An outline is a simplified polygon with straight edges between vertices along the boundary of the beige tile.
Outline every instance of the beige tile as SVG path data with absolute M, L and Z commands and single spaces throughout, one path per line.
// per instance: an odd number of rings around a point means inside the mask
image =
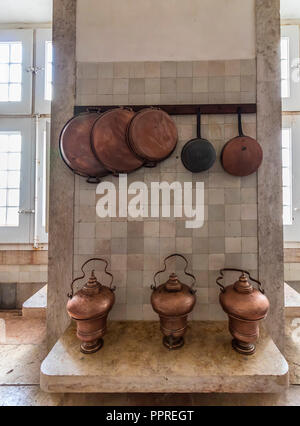
M 176 89 L 178 93 L 192 93 L 193 89 L 193 79 L 188 77 L 180 77 L 176 79 L 176 85 L 177 89 Z
M 211 221 L 215 222 L 220 221 L 224 221 L 225 219 L 225 206 L 222 204 L 218 205 L 209 205 L 208 208 L 208 220 Z
M 175 238 L 167 237 L 162 237 L 164 238 L 159 238 L 159 252 L 161 257 L 169 255 L 175 252 L 176 246 L 176 242 Z
M 258 228 L 257 221 L 255 220 L 250 220 L 244 221 L 244 219 L 241 223 L 242 227 L 242 236 L 245 237 L 256 237 L 257 235 Z
M 241 92 L 241 102 L 244 103 L 256 103 L 256 92 Z
M 105 95 L 99 94 L 101 95 L 97 95 L 96 100 L 97 105 L 112 105 L 113 103 L 113 95 Z
M 99 239 L 99 238 L 106 239 L 110 239 L 112 235 L 112 230 L 111 223 L 104 222 L 106 223 L 97 223 L 95 227 L 96 229 L 96 238 Z
M 241 237 L 242 235 L 241 226 L 241 222 L 239 221 L 227 221 L 225 224 L 225 236 L 228 237 Z
M 257 254 L 242 254 L 242 268 L 246 270 L 257 270 L 258 266 L 258 263 Z
M 145 103 L 145 94 L 130 94 L 129 97 L 129 104 L 132 105 L 144 105 Z
M 113 94 L 117 95 L 124 94 L 128 94 L 129 92 L 129 79 L 124 78 L 120 78 L 118 79 L 114 79 L 113 82 Z
M 97 99 L 96 94 L 92 95 L 93 94 L 89 95 L 86 94 L 82 95 L 81 94 L 80 101 L 81 105 L 95 105 Z
M 173 62 L 168 61 L 164 62 L 161 62 L 161 70 L 160 68 L 161 76 L 162 78 L 169 77 L 176 77 L 177 73 L 177 66 L 176 62 Z
M 152 237 L 145 237 L 144 240 L 144 251 L 145 255 L 151 254 L 155 254 L 159 253 L 159 239 L 157 236 L 156 238 Z
M 192 267 L 193 271 L 207 271 L 209 263 L 209 255 L 207 254 L 194 254 L 192 258 Z
M 217 270 L 224 268 L 225 260 L 225 254 L 210 254 L 209 257 L 209 269 L 210 271 Z
M 128 222 L 127 230 L 128 234 L 128 238 L 140 238 L 144 236 L 144 223 L 142 222 Z
M 85 95 L 95 94 L 97 86 L 97 79 L 79 79 L 77 82 L 77 93 L 80 95 L 86 94 Z
M 130 287 L 142 287 L 143 285 L 143 271 L 139 270 L 133 270 L 127 272 L 127 286 Z
M 148 78 L 160 78 L 160 62 L 145 62 L 145 67 L 144 65 L 145 71 L 145 77 Z
M 239 76 L 230 76 L 225 78 L 225 91 L 228 92 L 240 92 L 241 86 L 241 80 Z
M 159 225 L 160 227 L 159 231 L 160 233 L 160 237 L 175 237 L 175 232 L 176 234 L 175 227 L 175 221 L 171 222 L 166 221 L 162 221 Z
M 186 237 L 187 238 L 181 237 L 177 237 L 176 240 L 176 251 L 180 253 L 187 254 L 192 253 L 192 238 Z
M 208 65 L 209 71 L 209 76 L 224 76 L 225 74 L 225 61 L 209 61 Z
M 126 302 L 128 306 L 133 305 L 139 305 L 141 306 L 143 302 L 143 287 L 141 286 L 134 287 L 132 286 L 128 286 L 126 290 Z
M 146 321 L 153 321 L 158 320 L 158 316 L 154 311 L 151 305 L 152 304 L 144 304 L 143 307 L 143 320 Z
M 209 319 L 209 306 L 208 304 L 204 304 L 197 302 L 194 309 L 192 313 L 192 319 L 195 321 L 208 321 Z
M 111 234 L 113 238 L 126 238 L 127 236 L 127 222 L 115 222 L 111 228 Z
M 239 60 L 228 60 L 230 61 L 225 61 L 225 74 L 228 76 L 240 76 L 241 70 L 241 64 Z
M 240 253 L 242 249 L 241 241 L 241 237 L 231 238 L 226 237 L 225 240 L 225 252 L 228 253 Z
M 144 269 L 144 254 L 128 254 L 127 257 L 127 267 L 128 271 L 133 270 L 138 270 L 143 271 Z
M 126 271 L 127 269 L 127 256 L 123 254 L 114 254 L 112 255 L 111 256 L 111 266 L 112 270 L 121 271 Z
M 250 59 L 248 60 L 242 60 L 241 63 L 241 75 L 245 76 L 252 75 L 250 76 L 256 75 L 256 59 Z
M 258 251 L 258 244 L 257 237 L 243 237 L 242 240 L 242 253 L 257 253 Z
M 225 242 L 223 237 L 219 238 L 210 238 L 209 241 L 209 253 L 212 254 L 221 254 L 225 252 Z
M 208 84 L 210 94 L 211 93 L 220 93 L 225 91 L 225 78 L 223 77 L 209 77 Z
M 95 230 L 95 223 L 80 223 L 79 226 L 79 232 L 78 237 L 81 238 L 95 238 L 96 231 Z
M 99 78 L 97 82 L 97 94 L 105 94 L 109 95 L 113 93 L 113 79 L 111 78 Z
M 237 104 L 241 102 L 241 93 L 239 92 L 225 92 L 225 103 L 235 103 Z
M 119 94 L 117 95 L 113 95 L 113 105 L 128 105 L 129 101 L 129 96 L 126 94 Z
M 91 254 L 95 253 L 95 240 L 93 239 L 84 239 L 82 238 L 78 240 L 78 254 Z
M 193 93 L 207 93 L 208 91 L 208 77 L 194 77 L 193 80 L 193 87 L 192 89 Z
M 83 70 L 83 77 L 86 79 L 96 79 L 98 74 L 98 64 L 96 63 L 84 63 Z
M 241 219 L 244 220 L 257 220 L 257 204 L 245 204 L 241 205 Z
M 225 189 L 225 203 L 228 204 L 240 204 L 241 200 L 241 195 L 240 188 L 229 188 Z
M 145 79 L 141 78 L 132 78 L 130 79 L 129 80 L 129 94 L 133 95 L 138 94 L 144 94 L 145 92 Z
M 241 206 L 239 205 L 226 205 L 225 208 L 225 220 L 228 221 L 239 221 L 241 218 Z
M 128 254 L 143 254 L 144 252 L 144 239 L 142 238 L 128 238 L 127 243 L 127 248 Z
M 113 63 L 109 62 L 104 63 L 104 62 L 98 64 L 98 78 L 113 78 Z
M 129 321 L 139 321 L 143 319 L 143 312 L 142 305 L 137 305 L 133 304 L 135 305 L 127 305 L 126 312 L 126 320 Z
M 144 222 L 144 236 L 147 237 L 158 237 L 159 235 L 159 220 L 155 221 Z
M 111 253 L 114 254 L 126 254 L 127 252 L 127 239 L 125 238 L 112 238 L 111 241 Z
M 256 188 L 242 188 L 241 191 L 241 202 L 244 204 L 252 204 L 257 203 L 257 192 Z
M 126 62 L 117 62 L 113 64 L 114 70 L 114 77 L 117 78 L 129 78 L 130 74 L 130 64 Z
M 160 105 L 161 103 L 161 95 L 159 94 L 146 94 L 145 97 L 145 104 L 148 105 Z
M 196 104 L 208 104 L 209 100 L 209 96 L 208 93 L 193 93 L 193 103 Z
M 215 237 L 224 237 L 225 235 L 225 222 L 223 221 L 209 221 L 209 236 L 210 238 Z
M 148 94 L 160 94 L 160 79 L 158 78 L 146 78 L 145 81 L 145 93 Z
M 177 78 L 162 78 L 161 81 L 161 94 L 172 94 L 176 93 L 177 86 L 176 79 Z
M 96 195 L 95 190 L 80 190 L 79 195 L 79 201 L 81 206 L 95 206 L 95 201 Z
M 255 93 L 256 89 L 256 78 L 257 77 L 249 75 L 251 76 L 241 76 L 241 91 L 244 92 L 248 92 Z
M 209 96 L 208 100 L 209 104 L 214 104 L 225 103 L 225 91 L 223 92 L 213 93 L 209 93 Z M 225 86 L 224 87 L 225 89 Z
M 180 104 L 191 104 L 193 101 L 193 95 L 190 91 L 190 93 L 177 93 L 176 100 L 177 103 Z
M 152 255 L 150 256 L 145 256 L 144 259 L 144 269 L 147 271 L 157 271 L 160 266 L 160 256 L 158 255 Z
M 95 241 L 95 254 L 100 255 L 109 255 L 111 252 L 111 241 L 110 239 L 106 239 L 100 238 L 96 240 Z
M 177 62 L 177 77 L 192 77 L 193 73 L 193 62 L 183 61 L 181 62 Z

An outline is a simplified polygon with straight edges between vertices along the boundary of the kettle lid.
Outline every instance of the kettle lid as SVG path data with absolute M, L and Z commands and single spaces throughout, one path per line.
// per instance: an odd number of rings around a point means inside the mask
M 182 290 L 182 283 L 178 280 L 178 276 L 174 273 L 172 273 L 169 277 L 168 281 L 164 284 L 164 286 L 167 292 L 178 292 Z

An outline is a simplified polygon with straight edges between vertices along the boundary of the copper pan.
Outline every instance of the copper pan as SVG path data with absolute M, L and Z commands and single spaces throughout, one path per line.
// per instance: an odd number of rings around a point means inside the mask
M 263 152 L 259 143 L 254 139 L 243 134 L 241 116 L 241 112 L 240 109 L 238 114 L 239 126 L 239 136 L 232 139 L 224 146 L 221 155 L 221 162 L 225 171 L 232 175 L 241 177 L 248 176 L 256 172 L 260 166 L 263 160 Z
M 88 178 L 88 182 L 95 183 L 99 182 L 101 177 L 104 177 L 110 173 L 94 155 L 91 149 L 90 142 L 90 138 L 92 127 L 95 122 L 100 116 L 100 112 L 87 112 L 75 116 L 66 123 L 60 135 L 59 149 L 63 160 L 66 164 L 74 173 Z
M 127 130 L 127 141 L 131 149 L 137 156 L 145 161 L 145 166 L 155 166 L 155 164 L 169 157 L 176 147 L 178 135 L 175 123 L 167 113 L 157 108 L 145 108 L 137 113 L 131 120 Z
M 137 157 L 128 146 L 126 139 L 126 130 L 128 125 L 134 114 L 133 110 L 126 108 L 116 108 L 103 113 L 94 124 L 91 135 L 91 144 L 92 150 L 100 162 L 103 163 L 106 168 L 115 174 L 124 173 L 129 173 L 139 168 L 144 164 L 144 160 Z

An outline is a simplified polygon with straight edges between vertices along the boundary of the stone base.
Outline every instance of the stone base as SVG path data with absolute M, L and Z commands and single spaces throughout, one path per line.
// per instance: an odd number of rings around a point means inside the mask
M 102 393 L 232 393 L 281 393 L 288 387 L 288 364 L 270 337 L 263 331 L 255 354 L 251 356 L 242 356 L 232 349 L 231 338 L 225 322 L 191 322 L 186 334 L 184 347 L 176 351 L 170 351 L 163 346 L 158 322 L 140 322 L 109 322 L 108 331 L 104 338 L 105 343 L 101 351 L 87 356 L 80 352 L 80 343 L 76 337 L 74 325 L 70 326 L 62 337 L 60 338 L 41 365 L 41 389 L 48 392 L 85 393 L 91 392 Z
M 46 318 L 47 300 L 47 285 L 46 285 L 42 288 L 27 300 L 23 303 L 22 310 L 22 314 L 24 318 Z

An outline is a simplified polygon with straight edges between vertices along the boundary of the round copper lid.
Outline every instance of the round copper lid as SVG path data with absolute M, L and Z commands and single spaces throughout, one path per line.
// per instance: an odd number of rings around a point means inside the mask
M 92 132 L 91 143 L 92 149 L 97 158 L 104 164 L 107 169 L 114 173 L 129 173 L 137 169 L 143 165 L 144 161 L 140 159 L 132 152 L 127 143 L 126 138 L 126 130 L 130 120 L 134 117 L 134 112 L 128 109 L 122 108 L 116 108 L 118 109 L 109 110 L 98 118 L 93 127 Z
M 74 117 L 67 122 L 62 131 L 60 137 L 60 143 L 59 145 L 62 158 L 68 167 L 77 174 L 87 177 L 99 178 L 107 175 L 110 173 L 97 158 L 96 158 L 91 149 L 90 142 L 91 131 L 95 121 L 100 117 L 99 113 L 94 112 L 92 113 L 83 113 Z
M 178 138 L 177 128 L 170 116 L 165 112 L 159 109 L 151 108 L 147 108 L 137 113 L 132 120 L 128 128 L 127 139 L 129 144 L 132 149 L 139 157 L 148 161 L 158 162 L 168 157 L 172 153 L 176 146 Z

